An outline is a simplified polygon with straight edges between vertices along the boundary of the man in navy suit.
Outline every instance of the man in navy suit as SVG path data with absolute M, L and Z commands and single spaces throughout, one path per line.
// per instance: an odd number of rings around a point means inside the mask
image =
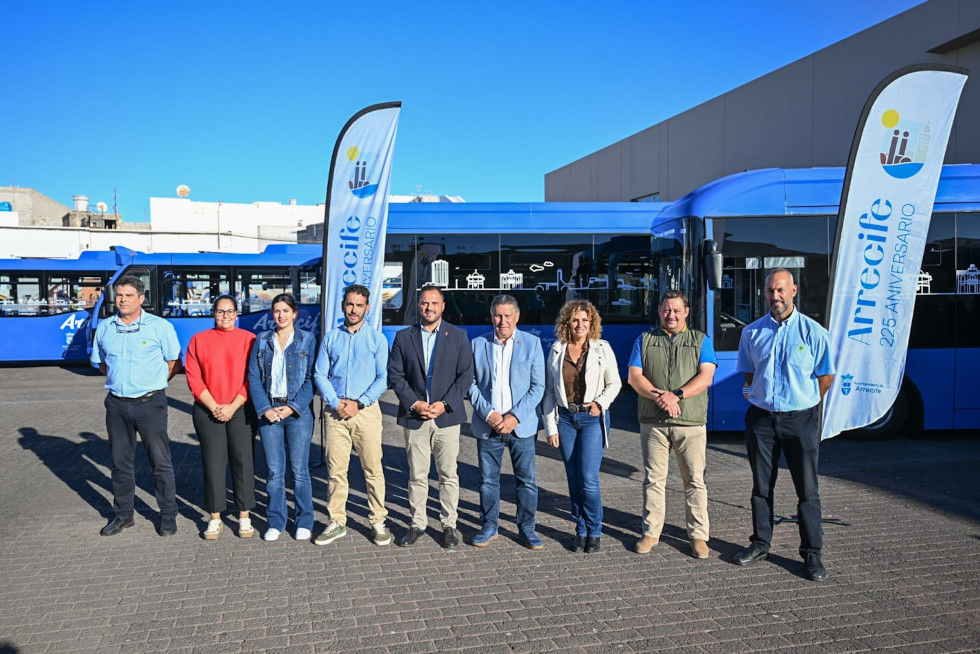
M 540 549 L 544 545 L 535 532 L 535 517 L 538 495 L 535 476 L 535 450 L 538 427 L 537 408 L 543 397 L 545 382 L 544 356 L 540 341 L 536 336 L 515 329 L 521 313 L 516 299 L 509 295 L 498 295 L 491 303 L 490 316 L 495 330 L 472 340 L 475 380 L 468 392 L 473 407 L 472 431 L 476 438 L 481 476 L 480 493 L 482 527 L 472 540 L 473 546 L 484 547 L 497 536 L 500 498 L 500 472 L 504 448 L 509 450 L 517 486 L 517 525 L 521 543 L 531 549 Z
M 458 546 L 457 517 L 459 482 L 457 471 L 460 425 L 465 419 L 464 398 L 473 381 L 473 361 L 466 331 L 441 320 L 445 305 L 442 293 L 438 287 L 428 286 L 422 289 L 419 302 L 420 323 L 399 331 L 394 340 L 388 363 L 388 380 L 399 401 L 397 423 L 403 427 L 409 468 L 409 502 L 412 525 L 396 543 L 405 547 L 414 545 L 424 532 L 427 524 L 426 511 L 430 457 L 434 455 L 439 478 L 440 519 L 443 527 L 442 546 L 450 550 Z

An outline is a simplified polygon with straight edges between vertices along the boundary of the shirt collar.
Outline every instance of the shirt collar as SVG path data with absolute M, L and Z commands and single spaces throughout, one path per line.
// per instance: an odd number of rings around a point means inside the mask
M 778 327 L 782 325 L 789 325 L 795 322 L 798 318 L 799 309 L 794 304 L 793 309 L 791 313 L 787 318 L 780 322 L 780 321 L 775 320 L 770 312 L 766 314 L 770 320 L 772 324 Z
M 121 322 L 119 314 L 114 314 L 110 320 L 116 325 L 120 325 L 127 326 L 134 324 L 139 324 L 142 326 L 145 322 L 144 317 L 145 319 L 146 312 L 141 309 L 139 316 L 133 322 L 128 325 Z

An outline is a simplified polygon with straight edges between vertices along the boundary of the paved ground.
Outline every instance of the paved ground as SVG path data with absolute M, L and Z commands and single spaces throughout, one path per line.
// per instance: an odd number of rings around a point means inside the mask
M 236 539 L 228 529 L 219 541 L 204 542 L 200 461 L 189 414 L 190 397 L 182 376 L 172 385 L 170 423 L 181 510 L 176 538 L 157 537 L 151 478 L 140 451 L 137 526 L 112 539 L 98 536 L 111 507 L 100 379 L 87 371 L 52 368 L 0 368 L 0 412 L 7 426 L 0 433 L 0 580 L 0 652 L 288 651 L 445 651 L 516 652 L 653 651 L 715 652 L 786 651 L 833 652 L 888 650 L 911 652 L 977 651 L 980 638 L 980 439 L 960 438 L 867 444 L 835 440 L 824 444 L 821 464 L 824 513 L 842 524 L 826 524 L 825 562 L 832 577 L 820 585 L 803 579 L 795 524 L 778 525 L 771 560 L 744 569 L 727 562 L 749 536 L 749 471 L 739 437 L 713 436 L 709 443 L 710 559 L 698 562 L 687 555 L 680 482 L 672 471 L 665 543 L 645 557 L 631 552 L 639 524 L 642 472 L 634 423 L 635 396 L 624 394 L 615 409 L 613 438 L 601 475 L 606 513 L 603 551 L 592 555 L 572 554 L 563 545 L 570 533 L 563 467 L 544 442 L 539 440 L 540 530 L 546 549 L 534 553 L 518 545 L 512 521 L 488 548 L 446 552 L 437 545 L 438 524 L 412 549 L 373 546 L 368 537 L 363 481 L 355 462 L 349 536 L 323 548 L 285 537 L 274 543 Z M 389 511 L 396 536 L 407 520 L 405 460 L 393 419 L 393 396 L 383 397 Z M 466 436 L 461 450 L 461 529 L 467 538 L 477 527 L 475 443 Z M 795 496 L 786 470 L 778 483 L 777 513 L 787 517 L 795 512 Z M 321 519 L 325 508 L 325 470 L 314 467 L 316 508 Z M 513 479 L 507 467 L 503 519 L 513 521 Z M 261 456 L 256 471 L 265 478 Z

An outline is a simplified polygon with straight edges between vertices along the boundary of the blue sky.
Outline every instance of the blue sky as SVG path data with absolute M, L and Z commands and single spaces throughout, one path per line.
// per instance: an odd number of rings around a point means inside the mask
M 919 0 L 728 1 L 518 2 L 251 2 L 53 2 L 46 0 L 0 0 L 0 64 L 2 72 L 0 185 L 31 187 L 69 206 L 75 193 L 112 205 L 114 188 L 125 221 L 146 220 L 150 197 L 174 197 L 178 184 L 188 184 L 193 200 L 235 202 L 272 201 L 324 202 L 330 153 L 342 125 L 361 107 L 388 100 L 403 101 L 392 179 L 392 193 L 458 194 L 468 201 L 542 201 L 546 173 L 919 4 Z

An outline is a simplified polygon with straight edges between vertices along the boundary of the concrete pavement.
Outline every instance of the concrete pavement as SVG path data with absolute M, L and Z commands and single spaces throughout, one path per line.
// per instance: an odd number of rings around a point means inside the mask
M 180 509 L 177 537 L 161 538 L 154 531 L 156 509 L 147 461 L 139 449 L 136 527 L 108 539 L 100 536 L 111 502 L 101 378 L 84 369 L 0 368 L 0 541 L 4 551 L 0 564 L 0 652 L 184 652 L 323 651 L 636 652 L 874 651 L 927 652 L 978 651 L 980 641 L 980 439 L 967 437 L 878 443 L 826 442 L 821 454 L 823 500 L 828 581 L 816 584 L 803 579 L 796 525 L 785 521 L 776 527 L 771 559 L 743 569 L 728 562 L 750 535 L 750 476 L 741 437 L 720 435 L 709 438 L 708 467 L 712 556 L 702 562 L 689 557 L 683 526 L 683 493 L 673 462 L 668 487 L 667 525 L 661 545 L 643 557 L 631 551 L 640 527 L 642 465 L 635 421 L 635 396 L 625 391 L 614 407 L 614 428 L 601 475 L 606 518 L 602 552 L 590 555 L 572 554 L 564 546 L 571 534 L 563 466 L 541 436 L 538 441 L 539 531 L 546 548 L 532 552 L 520 546 L 514 525 L 514 484 L 508 462 L 504 467 L 501 537 L 482 549 L 464 545 L 454 553 L 440 548 L 434 480 L 430 501 L 430 532 L 413 548 L 377 547 L 370 541 L 363 481 L 357 461 L 352 461 L 348 535 L 325 548 L 285 536 L 275 543 L 237 539 L 229 528 L 218 541 L 203 541 L 204 516 L 200 457 L 189 414 L 191 398 L 182 375 L 171 382 L 170 424 Z M 382 397 L 390 527 L 397 538 L 407 523 L 406 466 L 391 392 Z M 475 441 L 462 437 L 460 528 L 466 540 L 479 528 Z M 777 515 L 795 514 L 795 494 L 785 467 L 777 486 Z M 323 528 L 326 497 L 325 468 L 313 468 L 317 533 Z M 256 529 L 264 529 L 264 462 L 257 446 L 258 495 Z

